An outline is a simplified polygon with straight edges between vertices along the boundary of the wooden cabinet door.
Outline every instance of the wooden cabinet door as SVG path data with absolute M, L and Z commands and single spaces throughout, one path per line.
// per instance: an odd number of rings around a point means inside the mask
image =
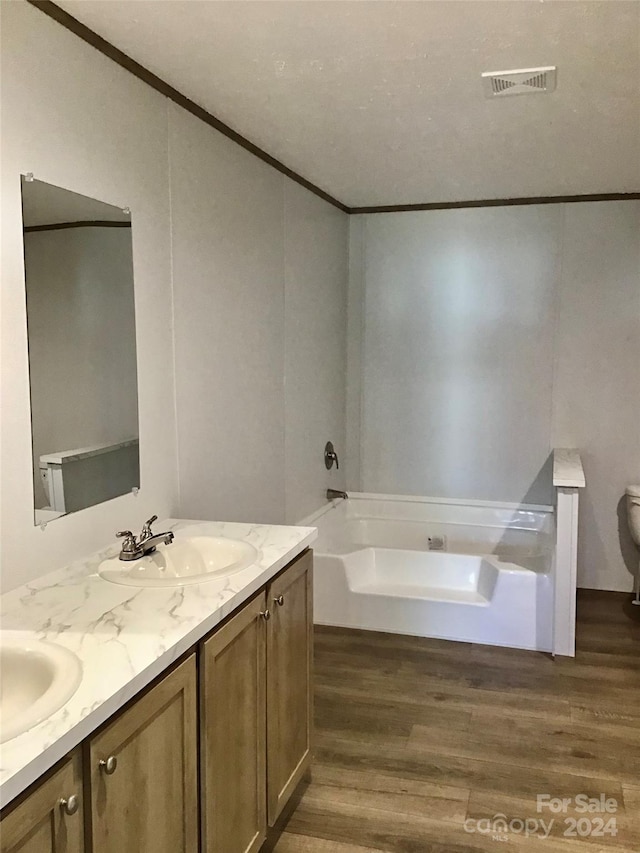
M 81 763 L 78 752 L 2 820 L 0 831 L 1 837 L 0 848 L 3 853 L 84 853 Z
M 262 594 L 248 604 L 202 645 L 200 673 L 201 683 L 201 788 L 203 853 L 253 853 L 259 849 L 266 836 L 266 797 L 265 786 L 266 728 L 265 673 L 266 621 L 265 595 Z
M 312 552 L 307 551 L 269 586 L 267 596 L 267 604 L 272 613 L 267 630 L 267 780 L 269 825 L 273 826 L 287 801 L 309 767 L 311 758 L 312 698 Z
M 93 853 L 198 853 L 196 659 L 193 655 L 131 706 L 89 742 Z

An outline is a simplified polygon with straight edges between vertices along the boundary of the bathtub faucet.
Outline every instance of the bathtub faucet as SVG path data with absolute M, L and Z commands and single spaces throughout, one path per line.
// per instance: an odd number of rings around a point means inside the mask
M 348 499 L 348 494 L 344 491 L 337 490 L 329 488 L 326 493 L 327 500 L 331 501 L 335 499 Z

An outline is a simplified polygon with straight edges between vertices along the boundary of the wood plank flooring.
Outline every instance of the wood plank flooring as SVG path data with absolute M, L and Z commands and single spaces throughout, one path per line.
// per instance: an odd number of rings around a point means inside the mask
M 315 747 L 311 781 L 274 849 L 278 853 L 473 853 L 496 850 L 526 853 L 640 853 L 640 614 L 630 609 L 624 596 L 582 591 L 578 600 L 577 657 L 555 659 L 538 653 L 340 629 L 316 629 Z M 614 798 L 617 805 L 614 813 L 578 811 L 575 796 Z M 537 794 L 572 799 L 563 813 L 537 810 Z M 505 818 L 490 832 L 495 815 Z

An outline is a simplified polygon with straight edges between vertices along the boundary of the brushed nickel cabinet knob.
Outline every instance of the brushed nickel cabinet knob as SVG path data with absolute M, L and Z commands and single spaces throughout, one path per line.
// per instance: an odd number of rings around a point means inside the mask
M 106 759 L 100 759 L 99 764 L 100 769 L 107 775 L 112 775 L 115 771 L 117 767 L 117 760 L 116 756 L 111 755 Z
M 78 811 L 79 807 L 79 799 L 74 793 L 67 798 L 61 798 L 59 801 L 59 805 L 62 811 L 67 815 L 72 816 Z
M 281 594 L 274 598 L 274 603 L 279 606 L 283 606 L 285 601 L 284 596 Z
M 270 610 L 266 609 L 265 611 L 261 612 L 261 614 L 260 614 L 265 621 L 269 620 L 271 616 Z

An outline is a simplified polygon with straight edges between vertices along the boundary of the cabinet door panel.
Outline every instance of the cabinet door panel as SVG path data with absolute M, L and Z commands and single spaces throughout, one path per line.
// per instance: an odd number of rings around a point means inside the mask
M 273 617 L 268 624 L 267 657 L 267 780 L 269 825 L 273 826 L 288 799 L 308 768 L 311 756 L 312 696 L 312 551 L 304 554 L 269 586 L 267 602 Z
M 203 846 L 204 853 L 253 853 L 259 849 L 266 836 L 265 756 L 266 752 L 265 654 L 266 635 L 264 618 L 265 598 L 264 594 L 251 602 L 203 644 L 201 663 L 201 771 Z
M 195 655 L 193 655 L 90 741 L 92 826 L 94 853 L 197 853 L 197 724 Z M 117 759 L 117 767 L 109 775 L 99 763 L 111 756 Z
M 0 848 L 3 853 L 84 853 L 84 843 L 81 768 L 80 755 L 76 754 L 51 777 L 44 782 L 17 807 L 3 819 L 0 830 L 1 840 Z M 68 799 L 73 795 L 78 798 L 79 808 L 73 815 L 66 814 L 61 807 L 61 799 Z

